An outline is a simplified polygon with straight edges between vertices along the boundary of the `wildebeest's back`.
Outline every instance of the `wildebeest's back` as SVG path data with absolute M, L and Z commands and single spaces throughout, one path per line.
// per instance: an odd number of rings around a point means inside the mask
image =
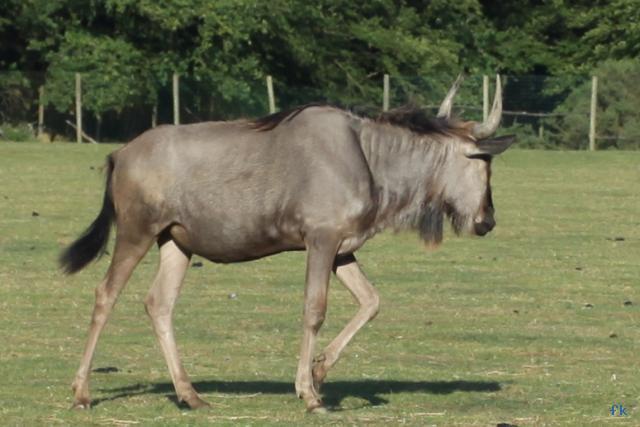
M 360 230 L 367 212 L 372 209 L 370 174 L 352 130 L 351 118 L 341 111 L 325 108 L 309 108 L 289 122 L 285 121 L 271 131 L 256 131 L 246 122 L 215 122 L 158 128 L 148 132 L 121 150 L 117 158 L 118 169 L 136 186 L 146 204 L 159 212 L 158 228 L 178 223 L 174 237 L 185 247 L 214 261 L 231 262 L 252 259 L 282 251 L 304 248 L 303 236 L 311 228 L 329 228 L 343 231 L 347 237 Z

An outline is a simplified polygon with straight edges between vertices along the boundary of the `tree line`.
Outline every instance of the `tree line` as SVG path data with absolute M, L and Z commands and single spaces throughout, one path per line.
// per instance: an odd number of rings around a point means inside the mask
M 259 111 L 265 101 L 255 93 L 263 90 L 263 76 L 272 75 L 277 83 L 280 104 L 292 104 L 314 98 L 347 106 L 367 106 L 380 99 L 382 76 L 389 73 L 404 93 L 419 92 L 420 88 L 409 76 L 432 77 L 438 81 L 452 80 L 461 69 L 472 75 L 501 73 L 508 75 L 536 74 L 550 78 L 540 86 L 540 103 L 569 111 L 568 96 L 580 97 L 579 83 L 598 70 L 615 70 L 628 81 L 628 72 L 637 78 L 640 49 L 640 11 L 635 0 L 508 0 L 497 2 L 485 0 L 371 0 L 364 2 L 341 0 L 269 0 L 0 0 L 0 94 L 5 111 L 20 101 L 11 96 L 44 83 L 47 103 L 62 113 L 70 111 L 73 102 L 71 73 L 81 72 L 91 89 L 82 104 L 97 120 L 134 108 L 151 108 L 159 104 L 174 72 L 194 81 L 193 108 L 206 111 L 209 118 L 236 117 L 241 111 Z M 626 106 L 606 122 L 618 122 L 610 131 L 619 131 L 629 119 Z M 553 126 L 560 128 L 571 125 L 558 120 Z

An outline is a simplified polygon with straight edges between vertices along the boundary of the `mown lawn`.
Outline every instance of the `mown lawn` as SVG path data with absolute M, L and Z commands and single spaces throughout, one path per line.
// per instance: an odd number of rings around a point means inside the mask
M 71 411 L 71 384 L 81 353 L 93 303 L 93 289 L 106 270 L 108 256 L 75 276 L 65 278 L 56 267 L 57 254 L 85 228 L 98 212 L 104 186 L 100 169 L 105 155 L 117 146 L 64 144 L 0 143 L 0 424 L 5 425 L 202 425 L 214 423 L 254 425 L 344 424 L 477 425 L 640 425 L 640 152 L 552 152 L 513 150 L 494 162 L 494 196 L 499 226 L 486 238 L 448 238 L 437 252 L 426 251 L 414 235 L 381 234 L 359 251 L 360 262 L 382 295 L 381 314 L 359 334 L 328 378 L 324 391 L 325 401 L 335 409 L 327 416 L 307 415 L 293 388 L 299 342 L 305 256 L 301 253 L 284 254 L 252 263 L 224 266 L 207 263 L 190 269 L 175 318 L 179 348 L 197 389 L 213 407 L 193 412 L 176 405 L 169 376 L 142 304 L 157 262 L 156 248 L 144 259 L 122 296 L 98 346 L 92 381 L 94 407 L 88 411 Z M 328 317 L 321 334 L 321 346 L 334 337 L 356 309 L 347 291 L 332 281 Z M 611 404 L 622 404 L 629 416 L 611 417 Z

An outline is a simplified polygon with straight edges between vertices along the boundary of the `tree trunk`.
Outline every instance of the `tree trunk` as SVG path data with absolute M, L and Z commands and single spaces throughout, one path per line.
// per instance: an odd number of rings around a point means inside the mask
M 96 113 L 96 138 L 94 138 L 98 141 L 101 141 L 102 131 L 102 117 L 100 113 Z

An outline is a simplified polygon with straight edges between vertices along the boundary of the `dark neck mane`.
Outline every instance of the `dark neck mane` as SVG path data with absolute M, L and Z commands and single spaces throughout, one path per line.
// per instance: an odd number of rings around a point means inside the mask
M 431 117 L 424 109 L 414 106 L 408 105 L 382 113 L 374 120 L 379 123 L 386 123 L 403 128 L 420 135 L 443 135 L 460 134 L 463 130 L 458 122 L 450 119 L 439 117 Z
M 432 117 L 427 114 L 426 110 L 418 107 L 408 105 L 382 113 L 376 117 L 368 119 L 378 123 L 384 123 L 403 128 L 420 135 L 434 135 L 432 134 L 465 136 L 465 129 L 457 122 L 446 118 Z M 327 107 L 342 111 L 350 115 L 354 115 L 350 112 L 331 105 L 320 103 L 310 103 L 291 109 L 278 112 L 250 121 L 249 123 L 252 128 L 259 131 L 269 131 L 274 129 L 282 123 L 289 122 L 306 109 L 313 107 Z

